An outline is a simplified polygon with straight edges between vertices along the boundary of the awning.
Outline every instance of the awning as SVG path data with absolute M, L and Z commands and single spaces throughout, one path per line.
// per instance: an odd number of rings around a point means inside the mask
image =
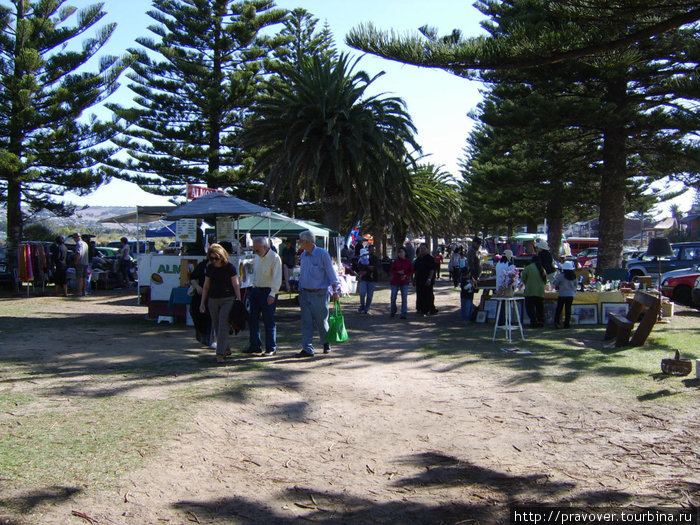
M 135 211 L 125 214 L 102 219 L 98 222 L 104 223 L 135 224 L 153 222 L 157 221 L 170 212 L 178 207 L 175 205 L 167 205 L 165 206 L 137 206 Z
M 243 215 L 263 215 L 270 214 L 271 210 L 235 197 L 226 194 L 212 193 L 195 199 L 180 206 L 169 212 L 165 218 L 167 220 L 178 220 L 184 218 L 199 218 L 206 219 L 210 222 L 214 223 L 217 217 L 237 217 Z
M 238 220 L 237 224 L 240 231 L 250 233 L 252 237 L 259 236 L 273 236 L 289 238 L 298 238 L 300 233 L 307 230 L 311 231 L 316 237 L 329 237 L 329 231 L 326 227 L 316 226 L 309 221 L 294 219 L 272 212 L 269 217 L 262 217 L 258 216 L 242 218 Z

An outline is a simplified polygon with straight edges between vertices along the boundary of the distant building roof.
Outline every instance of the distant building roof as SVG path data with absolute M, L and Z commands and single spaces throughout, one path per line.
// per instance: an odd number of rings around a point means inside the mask
M 649 230 L 668 230 L 673 229 L 677 227 L 677 220 L 673 217 L 668 217 L 670 218 L 663 219 L 654 225 L 647 229 Z

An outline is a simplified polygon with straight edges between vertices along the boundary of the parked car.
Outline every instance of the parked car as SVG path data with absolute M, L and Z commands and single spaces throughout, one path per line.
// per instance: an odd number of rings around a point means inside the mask
M 577 261 L 581 266 L 585 266 L 588 261 L 594 258 L 597 258 L 598 248 L 596 247 L 590 247 L 582 250 L 576 254 Z
M 182 250 L 183 243 L 179 241 L 171 241 L 167 246 L 163 248 L 162 253 L 167 254 L 179 255 Z
M 130 248 L 130 253 L 132 257 L 134 257 L 139 254 L 152 253 L 156 253 L 156 247 L 154 241 L 145 241 L 143 240 L 139 241 L 133 240 L 128 241 Z M 121 241 L 109 241 L 106 246 L 112 248 L 121 249 Z
M 106 258 L 117 258 L 119 251 L 119 249 L 112 247 L 97 246 L 96 249 L 101 257 Z
M 693 242 L 672 243 L 673 257 L 662 257 L 660 260 L 660 270 L 662 274 L 677 269 L 690 268 L 700 265 L 700 242 Z M 648 256 L 628 261 L 627 266 L 630 273 L 630 277 L 634 280 L 641 276 L 649 275 L 658 278 L 659 268 L 659 261 L 656 257 L 650 258 Z
M 693 298 L 693 289 L 700 275 L 700 267 L 692 267 L 694 268 L 675 270 L 662 275 L 662 284 L 661 289 L 663 294 L 675 302 L 686 305 L 693 306 L 700 306 L 700 302 L 696 303 Z
M 623 248 L 623 252 L 622 256 L 625 263 L 630 260 L 642 258 L 646 252 L 646 249 L 633 248 Z

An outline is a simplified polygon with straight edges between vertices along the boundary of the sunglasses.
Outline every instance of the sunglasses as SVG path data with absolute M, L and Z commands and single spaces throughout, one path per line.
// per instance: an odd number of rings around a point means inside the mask
M 222 260 L 218 255 L 210 255 L 209 258 L 209 260 L 213 261 Z

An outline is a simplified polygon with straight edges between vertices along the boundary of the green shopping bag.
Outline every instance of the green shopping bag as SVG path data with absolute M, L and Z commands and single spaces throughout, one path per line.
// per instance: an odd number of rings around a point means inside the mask
M 334 301 L 334 311 L 329 316 L 328 322 L 329 326 L 326 338 L 326 342 L 331 343 L 338 343 L 346 341 L 348 338 L 348 334 L 345 327 L 343 314 L 342 313 L 341 306 L 339 301 Z

